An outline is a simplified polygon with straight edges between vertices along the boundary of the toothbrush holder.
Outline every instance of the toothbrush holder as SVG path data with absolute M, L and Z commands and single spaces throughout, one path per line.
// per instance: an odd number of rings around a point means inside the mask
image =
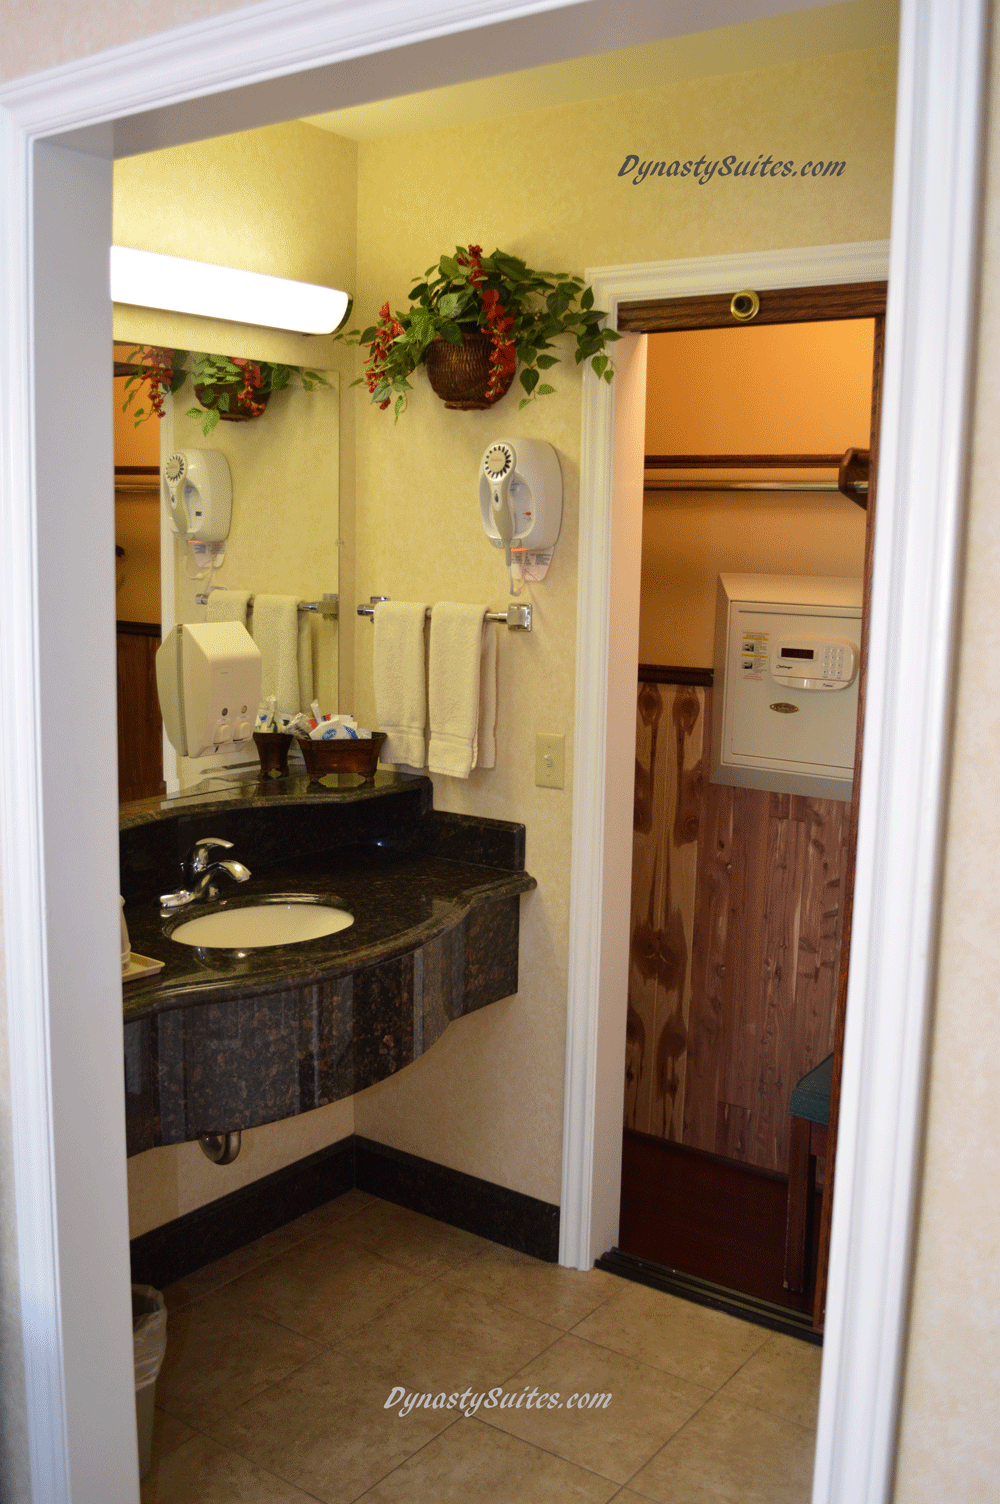
M 258 751 L 262 777 L 271 778 L 288 776 L 288 754 L 293 738 L 292 733 L 262 732 L 253 732 L 253 739 Z

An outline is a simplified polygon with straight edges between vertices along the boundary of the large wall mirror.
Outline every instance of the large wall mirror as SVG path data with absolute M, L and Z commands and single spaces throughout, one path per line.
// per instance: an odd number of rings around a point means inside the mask
M 306 390 L 294 376 L 285 389 L 272 392 L 262 414 L 247 421 L 221 420 L 205 434 L 205 410 L 197 402 L 190 378 L 164 404 L 164 414 L 135 422 L 135 407 L 150 408 L 145 396 L 123 412 L 136 347 L 116 343 L 114 388 L 119 760 L 119 797 L 122 802 L 181 791 L 195 782 L 257 759 L 253 747 L 249 754 L 199 760 L 177 759 L 163 745 L 153 661 L 163 633 L 177 622 L 206 620 L 207 606 L 197 599 L 213 588 L 291 595 L 308 604 L 339 592 L 340 559 L 339 492 L 339 374 L 322 371 L 324 383 Z M 174 536 L 161 492 L 160 465 L 174 450 L 211 447 L 226 455 L 233 481 L 232 521 L 223 562 L 213 572 L 202 572 L 189 547 Z M 316 697 L 325 711 L 338 707 L 338 620 L 305 612 L 300 651 L 306 654 Z

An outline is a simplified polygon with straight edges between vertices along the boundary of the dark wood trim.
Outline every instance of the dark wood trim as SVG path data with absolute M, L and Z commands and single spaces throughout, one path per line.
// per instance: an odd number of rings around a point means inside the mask
M 114 468 L 115 476 L 159 476 L 161 467 L 153 465 L 139 465 L 133 466 L 116 464 Z
M 764 291 L 760 293 L 760 310 L 752 321 L 742 323 L 733 317 L 730 306 L 732 292 L 693 297 L 627 301 L 619 304 L 617 328 L 621 333 L 651 333 L 714 328 L 751 328 L 759 325 L 866 318 L 885 315 L 887 282 L 864 282 Z
M 356 1187 L 408 1208 L 548 1262 L 558 1261 L 559 1207 L 515 1191 L 360 1137 L 356 1137 Z
M 615 1246 L 596 1260 L 595 1267 L 707 1307 L 721 1311 L 757 1325 L 815 1344 L 821 1344 L 822 1336 L 813 1330 L 808 1316 L 712 1283 L 625 1252 Z
M 366 1139 L 353 1135 L 138 1237 L 130 1243 L 133 1282 L 163 1288 L 356 1187 L 436 1219 L 549 1262 L 558 1260 L 559 1207 Z M 224 1184 L 225 1170 L 220 1168 L 220 1184 Z
M 868 504 L 868 487 L 871 468 L 871 457 L 870 450 L 852 448 L 845 451 L 838 472 L 838 490 L 866 511 Z
M 645 682 L 712 687 L 714 680 L 714 670 L 710 668 L 699 668 L 638 663 L 638 681 Z
M 750 468 L 773 469 L 791 468 L 802 469 L 812 468 L 839 469 L 845 458 L 844 454 L 736 454 L 714 455 L 694 454 L 646 455 L 644 461 L 645 469 L 699 468 L 732 469 L 746 469 Z M 849 449 L 848 454 L 860 453 Z
M 863 750 L 876 515 L 876 507 L 885 334 L 885 318 L 881 316 L 876 319 L 874 344 L 870 472 L 867 502 L 858 707 L 854 772 L 845 876 L 843 918 L 835 1028 L 827 1158 L 825 1164 L 814 1311 L 814 1326 L 821 1331 L 824 1326 L 841 1084 L 845 1030 L 849 963 L 853 916 L 859 805 Z
M 162 634 L 161 624 L 129 621 L 125 620 L 116 620 L 116 632 L 121 635 L 146 636 L 160 638 Z

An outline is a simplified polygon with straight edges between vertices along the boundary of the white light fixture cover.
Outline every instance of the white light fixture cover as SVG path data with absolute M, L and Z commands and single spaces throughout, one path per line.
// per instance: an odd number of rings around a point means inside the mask
M 311 334 L 330 334 L 344 324 L 352 304 L 347 292 L 327 287 L 160 254 L 112 245 L 109 259 L 112 301 Z

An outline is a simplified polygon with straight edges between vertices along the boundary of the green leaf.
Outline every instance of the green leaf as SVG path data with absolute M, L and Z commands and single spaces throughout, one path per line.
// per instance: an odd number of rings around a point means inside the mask
M 593 357 L 591 364 L 592 368 L 599 378 L 603 375 L 609 363 L 609 358 L 605 355 L 601 354 Z
M 609 368 L 604 374 L 604 380 L 609 384 L 612 382 L 614 374 L 613 368 Z
M 520 400 L 519 405 L 519 410 L 523 410 L 533 399 L 530 397 L 525 397 Z
M 192 420 L 196 420 L 201 419 L 204 415 L 204 409 L 196 406 L 186 410 L 185 417 Z
M 220 420 L 218 411 L 213 410 L 205 413 L 205 420 L 202 426 L 202 432 L 204 436 L 208 436 L 214 429 Z
M 450 280 L 458 278 L 461 270 L 453 257 L 443 256 L 440 262 L 440 270 L 443 276 Z
M 544 354 L 538 354 L 536 363 L 542 369 L 548 369 L 559 363 L 558 357 Z
M 540 396 L 554 394 L 555 388 L 549 384 L 543 383 L 536 388 L 536 395 Z
M 594 300 L 593 288 L 587 286 L 580 297 L 580 305 L 582 309 L 587 310 L 592 309 Z
M 520 382 L 524 389 L 529 395 L 533 392 L 539 381 L 539 372 L 529 367 L 522 370 L 520 376 Z

